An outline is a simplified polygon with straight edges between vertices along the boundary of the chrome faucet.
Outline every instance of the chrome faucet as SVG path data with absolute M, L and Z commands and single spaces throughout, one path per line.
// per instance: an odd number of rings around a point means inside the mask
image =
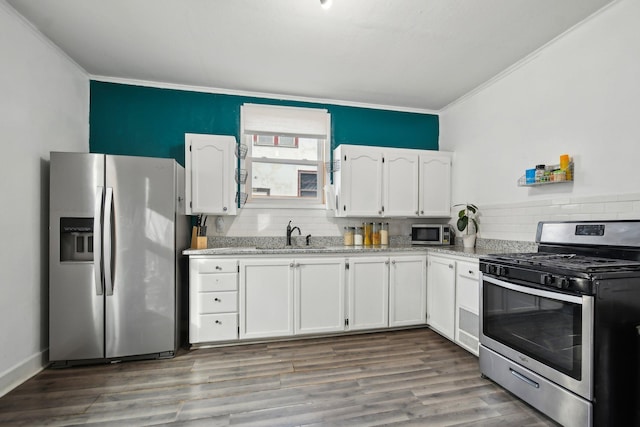
M 300 235 L 301 235 L 301 231 L 299 227 L 297 226 L 291 227 L 291 223 L 292 221 L 290 220 L 287 226 L 286 233 L 287 240 L 286 244 L 287 246 L 291 246 L 292 245 L 291 240 L 291 236 L 293 231 L 297 229 L 299 234 Z

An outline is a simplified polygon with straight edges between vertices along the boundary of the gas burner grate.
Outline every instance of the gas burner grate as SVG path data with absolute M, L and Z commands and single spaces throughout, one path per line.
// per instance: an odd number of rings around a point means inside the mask
M 581 271 L 593 272 L 601 269 L 618 268 L 635 268 L 640 269 L 640 262 L 631 260 L 585 256 L 572 253 L 513 253 L 496 255 L 493 259 L 509 264 L 546 268 L 560 268 Z

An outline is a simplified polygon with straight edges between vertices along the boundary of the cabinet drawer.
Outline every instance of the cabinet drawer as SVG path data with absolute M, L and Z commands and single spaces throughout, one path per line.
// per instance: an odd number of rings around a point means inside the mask
M 198 274 L 198 280 L 199 284 L 197 289 L 199 292 L 232 291 L 237 291 L 237 273 L 220 274 L 210 273 L 205 274 Z
M 238 335 L 238 320 L 237 313 L 226 313 L 222 314 L 203 314 L 198 316 L 199 326 L 198 325 L 197 342 L 221 341 L 237 339 Z
M 202 292 L 198 294 L 198 313 L 203 314 L 210 313 L 214 313 L 237 312 L 237 292 Z
M 479 276 L 479 264 L 475 263 L 458 262 L 457 269 L 457 275 L 471 279 L 478 280 Z
M 238 269 L 237 264 L 237 260 L 205 259 L 199 259 L 194 261 L 196 265 L 195 271 L 199 273 L 237 273 Z

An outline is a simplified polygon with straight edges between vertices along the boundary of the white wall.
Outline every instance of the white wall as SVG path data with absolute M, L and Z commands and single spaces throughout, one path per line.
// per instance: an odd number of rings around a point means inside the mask
M 452 199 L 454 203 L 469 202 L 479 205 L 481 212 L 481 237 L 533 241 L 536 221 L 548 219 L 640 218 L 640 179 L 636 176 L 640 158 L 640 3 L 636 0 L 620 0 L 579 25 L 507 72 L 485 87 L 442 111 L 440 118 L 440 150 L 455 151 Z M 517 187 L 516 182 L 526 169 L 541 163 L 556 164 L 565 152 L 575 160 L 575 183 L 529 188 Z
M 67 58 L 20 19 L 4 0 L 0 1 L 0 137 L 3 163 L 0 172 L 0 326 L 0 396 L 38 371 L 46 360 L 48 337 L 48 163 L 49 151 L 88 151 L 88 123 L 89 79 L 85 72 Z

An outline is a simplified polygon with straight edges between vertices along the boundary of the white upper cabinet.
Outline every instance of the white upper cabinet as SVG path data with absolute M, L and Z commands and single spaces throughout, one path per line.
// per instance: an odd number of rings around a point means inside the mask
M 450 217 L 451 155 L 445 152 L 364 146 L 340 145 L 334 152 L 334 160 L 339 161 L 339 168 L 334 174 L 334 183 L 336 195 L 335 210 L 337 216 L 346 217 Z
M 340 172 L 334 176 L 334 182 L 336 186 L 337 202 L 336 208 L 339 216 L 380 216 L 382 212 L 381 188 L 382 184 L 382 153 L 378 147 L 356 146 L 347 146 L 341 145 L 334 152 L 334 160 L 340 160 Z
M 383 212 L 384 216 L 395 216 L 406 217 L 415 216 L 418 211 L 419 157 L 415 151 L 411 150 L 391 149 L 393 150 L 385 150 L 383 159 L 383 184 L 382 188 L 383 200 Z
M 451 166 L 451 154 L 446 152 L 432 151 L 423 151 L 420 155 L 419 205 L 419 217 L 450 217 Z
M 236 143 L 235 137 L 223 135 L 185 134 L 185 160 L 186 214 L 197 214 L 236 215 L 237 210 L 235 200 L 236 186 L 234 177 L 236 161 L 235 155 Z

